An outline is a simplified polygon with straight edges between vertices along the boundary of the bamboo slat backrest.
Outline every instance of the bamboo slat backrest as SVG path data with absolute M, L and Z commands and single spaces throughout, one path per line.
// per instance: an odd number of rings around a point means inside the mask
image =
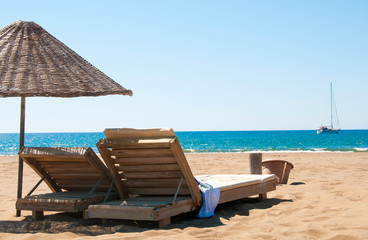
M 196 205 L 200 205 L 201 201 L 201 193 L 191 171 L 175 133 L 172 129 L 146 129 L 142 130 L 134 129 L 106 129 L 104 132 L 106 138 L 100 140 L 97 145 L 102 157 L 105 161 L 112 176 L 119 175 L 115 183 L 121 197 L 127 197 L 130 195 L 174 195 L 183 176 L 182 184 L 179 190 L 179 195 L 190 195 Z
M 95 191 L 107 191 L 112 180 L 107 168 L 91 148 L 83 147 L 61 148 L 45 148 L 25 147 L 20 151 L 19 156 L 40 176 L 45 178 L 44 180 L 53 192 L 60 192 L 64 190 L 71 191 L 90 191 L 102 177 L 103 181 Z

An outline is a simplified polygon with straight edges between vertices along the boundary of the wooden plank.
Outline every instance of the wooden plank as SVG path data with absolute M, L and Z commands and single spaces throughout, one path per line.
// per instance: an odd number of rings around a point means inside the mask
M 39 164 L 34 158 L 26 158 L 22 156 L 19 156 L 42 178 L 43 177 L 45 177 L 45 182 L 50 188 L 53 192 L 59 192 L 62 190 L 50 176 Z
M 75 181 L 62 181 L 64 182 L 60 182 L 60 187 L 69 191 L 85 191 L 89 192 L 95 186 L 95 182 L 85 182 L 77 181 L 78 185 L 77 186 Z M 97 188 L 96 190 L 97 192 L 102 191 L 107 191 L 109 187 L 109 184 L 100 184 Z
M 103 144 L 105 145 L 109 148 L 119 148 L 119 146 L 127 144 L 127 145 L 132 144 L 132 145 L 137 144 L 149 144 L 153 143 L 155 144 L 164 143 L 169 143 L 172 139 L 174 137 L 150 137 L 146 138 L 136 137 L 130 137 L 128 138 L 109 139 L 105 138 L 101 140 L 103 140 Z
M 97 181 L 96 181 L 93 179 L 61 179 L 63 180 L 58 180 L 58 185 L 62 188 L 68 190 L 75 189 L 75 187 L 81 188 L 80 187 L 83 186 L 84 186 L 83 190 L 81 189 L 79 190 L 82 191 L 89 191 L 95 186 Z M 103 183 L 105 184 L 101 184 L 97 187 L 102 188 L 108 188 L 109 184 L 110 183 Z
M 179 165 L 175 163 L 176 164 L 158 164 L 140 165 L 136 165 L 122 166 L 118 166 L 117 169 L 118 171 L 122 171 L 126 173 L 137 172 L 146 172 L 165 171 L 176 171 L 180 170 L 180 169 Z
M 166 178 L 181 178 L 182 174 L 182 172 L 180 171 L 170 171 L 166 172 L 149 172 L 131 173 L 125 173 L 121 174 L 122 179 L 140 179 L 145 178 L 152 179 L 157 178 L 161 179 Z
M 78 184 L 74 184 L 69 182 L 60 182 L 60 184 L 59 186 L 63 189 L 70 191 L 84 191 L 88 192 L 89 191 L 93 188 L 95 184 L 92 183 L 78 182 Z M 106 186 L 99 186 L 99 188 L 106 188 Z
M 112 205 L 108 205 L 101 204 L 97 205 L 93 205 L 89 206 L 88 210 L 89 218 L 115 219 L 122 219 L 143 220 L 155 220 L 155 215 L 154 217 L 153 211 L 154 207 L 134 206 Z
M 81 191 L 79 192 L 75 191 L 71 192 L 69 191 L 64 191 L 66 192 L 62 192 L 50 193 L 42 194 L 27 196 L 24 199 L 31 201 L 37 201 L 37 199 L 47 199 L 50 201 L 52 201 L 52 199 L 57 199 L 57 201 L 61 200 L 62 199 L 68 200 L 69 199 L 83 198 L 89 193 L 86 191 Z M 99 192 L 95 192 L 90 195 L 92 197 L 105 197 L 105 193 Z
M 173 156 L 171 150 L 169 149 L 131 149 L 117 150 L 113 149 L 110 154 L 112 155 L 110 156 L 115 156 L 118 158 L 124 158 L 130 157 L 128 158 L 135 157 L 168 157 Z
M 71 200 L 73 201 L 84 198 L 87 194 L 89 192 L 76 192 L 76 194 L 74 195 L 66 195 L 54 193 L 45 194 L 41 194 L 29 196 L 25 197 L 24 199 L 31 202 L 43 201 L 54 202 L 52 201 L 58 202 L 62 200 L 67 201 Z M 62 192 L 60 193 L 64 193 L 66 192 Z
M 110 153 L 106 147 L 103 143 L 104 141 L 100 139 L 96 145 L 101 155 L 107 166 L 111 176 L 113 177 L 119 174 L 115 166 L 115 162 L 114 161 L 111 157 Z M 114 183 L 117 188 L 118 193 L 121 198 L 126 198 L 130 195 L 129 194 L 125 188 L 123 182 L 121 181 L 121 177 L 117 177 L 115 180 L 115 183 Z
M 195 180 L 188 163 L 177 138 L 176 137 L 172 140 L 171 144 L 171 148 L 174 155 L 181 169 L 183 175 L 186 181 L 192 197 L 195 205 L 200 206 L 202 202 L 202 200 L 201 193 L 199 189 L 198 184 Z
M 33 154 L 25 153 L 21 152 L 20 155 L 22 155 L 24 157 L 30 158 L 51 159 L 55 157 L 57 157 L 59 159 L 65 159 L 76 158 L 76 159 L 80 158 L 84 158 L 83 155 L 84 154 L 60 154 L 62 155 L 56 154 Z M 27 149 L 29 148 L 24 148 Z
M 66 163 L 64 164 L 71 163 L 88 163 L 85 159 L 81 158 L 77 159 L 73 158 L 69 158 L 59 159 L 61 158 L 55 159 L 51 158 L 47 159 L 43 158 L 37 158 L 37 161 L 41 163 L 39 164 L 47 164 L 47 163 L 51 164 L 53 162 Z
M 102 176 L 99 172 L 92 168 L 56 168 L 44 167 L 44 168 L 50 175 L 51 176 L 57 175 L 66 174 L 95 174 L 102 177 Z
M 72 168 L 66 167 L 68 168 L 54 167 L 45 167 L 44 169 L 51 175 L 61 173 L 82 173 L 80 174 L 87 173 L 97 173 L 97 171 L 95 169 L 91 168 Z
M 123 128 L 116 128 L 114 129 L 106 129 L 105 128 L 104 133 L 107 139 L 111 139 L 130 138 L 148 138 L 155 137 L 162 138 L 175 137 L 175 132 L 171 129 L 158 129 L 160 128 L 154 129 L 143 129 Z
M 98 179 L 84 178 L 72 178 L 70 179 L 57 179 L 56 181 L 58 182 L 59 186 L 64 185 L 70 185 L 72 186 L 73 184 L 78 185 L 96 185 L 96 184 L 98 181 Z M 105 181 L 104 181 L 98 186 L 109 186 L 110 184 L 109 182 Z
M 140 179 L 128 180 L 124 181 L 125 186 L 130 188 L 139 187 L 143 188 L 146 187 L 152 187 L 152 188 L 156 187 L 160 188 L 164 187 L 173 188 L 177 187 L 180 181 L 180 179 L 178 178 L 176 179 Z M 183 181 L 181 187 L 186 187 L 186 183 L 187 182 Z
M 61 188 L 68 191 L 89 191 L 95 186 L 91 184 L 85 184 L 81 183 L 80 185 L 75 185 L 68 183 L 64 183 L 60 185 Z M 95 192 L 107 192 L 108 188 L 108 186 L 106 185 L 101 185 L 96 188 Z
M 172 197 L 168 196 L 140 196 L 138 197 L 132 197 L 116 200 L 118 201 L 113 201 L 104 203 L 103 205 L 108 205 L 122 207 L 122 206 L 145 207 L 156 207 L 154 208 L 160 207 L 164 205 L 170 204 L 172 201 Z M 184 199 L 191 199 L 188 197 L 179 197 L 177 198 L 181 200 Z
M 70 182 L 71 185 L 74 181 L 74 184 L 78 185 L 80 183 L 84 183 L 89 182 L 94 185 L 102 179 L 100 177 L 96 178 L 86 177 L 71 177 L 69 178 L 55 178 L 55 181 L 57 181 L 59 185 L 60 184 L 64 182 Z M 109 181 L 104 179 L 100 185 L 103 184 L 109 185 L 110 183 Z
M 55 161 L 51 162 L 39 161 L 37 162 L 44 167 L 66 167 L 71 168 L 71 166 L 74 167 L 78 167 L 83 168 L 85 167 L 90 168 L 94 168 L 87 162 L 69 162 Z
M 142 201 L 140 202 L 141 198 L 133 199 L 123 199 L 121 200 L 103 204 L 89 206 L 89 218 L 118 219 L 145 220 L 150 220 L 157 221 L 171 217 L 177 215 L 181 213 L 192 211 L 196 209 L 192 199 L 187 199 L 178 201 L 173 205 L 168 204 L 167 201 L 159 201 L 157 197 L 151 200 L 148 198 L 143 198 L 142 196 Z M 125 202 L 132 203 L 128 205 L 125 205 Z M 171 200 L 166 197 L 165 200 Z M 147 204 L 147 202 L 151 202 L 151 204 Z
M 97 174 L 101 176 L 102 176 L 96 169 L 88 167 L 81 168 L 81 167 L 44 167 L 45 170 L 51 175 L 53 175 L 53 173 L 72 173 L 76 174 L 78 173 L 85 174 L 89 173 L 93 174 Z
M 94 184 L 84 185 L 62 184 L 60 184 L 60 187 L 63 189 L 70 191 L 90 191 L 94 186 Z M 102 186 L 97 187 L 96 191 L 99 191 L 106 192 L 108 188 L 108 186 L 106 186 L 102 185 Z
M 83 197 L 78 197 L 78 195 L 74 198 L 65 199 L 59 198 L 61 199 L 53 198 L 38 198 L 34 199 L 30 198 L 30 199 L 25 198 L 17 200 L 16 204 L 16 208 L 21 210 L 44 211 L 55 211 L 76 212 L 80 212 L 88 209 L 88 205 L 102 203 L 105 197 L 105 194 L 95 194 L 86 199 L 81 198 Z M 116 199 L 116 195 L 111 195 L 110 201 Z M 76 193 L 79 194 L 81 193 Z
M 18 210 L 22 210 L 43 211 L 60 211 L 73 212 L 75 211 L 74 202 L 75 201 L 62 201 L 56 202 L 38 201 L 36 202 L 26 201 L 23 199 L 19 199 L 16 203 L 16 207 Z
M 231 201 L 244 198 L 251 196 L 267 193 L 268 192 L 276 189 L 276 180 L 274 180 L 267 182 L 263 183 L 259 183 L 252 185 L 247 186 L 229 190 L 223 191 L 221 191 L 220 196 L 219 204 L 222 203 Z
M 100 173 L 89 173 L 91 172 L 84 173 L 80 172 L 80 173 L 71 172 L 68 172 L 64 173 L 53 173 L 52 175 L 54 179 L 82 179 L 86 178 L 91 179 L 95 179 L 96 181 L 96 182 L 103 177 Z
M 148 141 L 142 142 L 134 142 L 110 141 L 107 143 L 105 144 L 109 147 L 107 148 L 112 148 L 116 150 L 133 149 L 143 149 L 162 148 L 160 149 L 170 148 L 170 142 L 171 138 L 169 139 L 164 139 L 167 141 L 158 142 L 154 140 L 151 141 L 153 142 L 146 142 Z M 139 141 L 139 139 L 135 140 L 138 141 Z
M 26 147 L 21 150 L 20 154 L 24 156 L 28 156 L 32 157 L 39 156 L 43 156 L 72 155 L 83 156 L 85 152 L 88 147 Z
M 71 162 L 86 162 L 86 160 L 84 156 L 82 155 L 48 155 L 40 156 L 36 155 L 32 157 L 34 157 L 38 159 L 38 161 L 54 161 Z
M 172 157 L 145 157 L 125 158 L 117 158 L 116 157 L 115 162 L 122 165 L 139 165 L 158 164 L 170 164 L 177 163 L 175 158 L 171 156 Z
M 221 191 L 220 195 L 219 204 L 226 202 L 232 201 L 244 198 L 262 193 L 263 189 L 262 183 L 258 183 L 256 184 L 247 186 L 233 189 L 224 191 Z
M 170 195 L 174 196 L 175 192 L 176 192 L 177 188 L 127 188 L 127 189 L 131 194 L 146 195 Z M 190 195 L 190 192 L 188 188 L 180 188 L 179 193 L 179 195 Z
M 30 203 L 37 202 L 59 203 L 68 203 L 78 201 L 76 202 L 85 201 L 100 201 L 102 202 L 106 196 L 106 192 L 95 192 L 91 194 L 90 194 L 86 191 L 82 192 L 72 191 L 74 192 L 68 191 L 64 192 L 43 194 L 28 196 L 22 199 L 21 201 L 26 202 L 32 202 Z M 111 193 L 110 196 L 112 198 L 117 199 L 118 195 L 115 193 Z

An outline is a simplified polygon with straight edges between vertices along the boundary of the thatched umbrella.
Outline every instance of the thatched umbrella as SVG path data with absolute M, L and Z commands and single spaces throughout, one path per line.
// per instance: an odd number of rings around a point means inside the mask
M 34 22 L 17 21 L 7 26 L 0 30 L 0 96 L 5 97 L 21 97 L 20 149 L 24 146 L 25 98 L 34 96 L 53 97 L 60 97 L 97 96 L 117 94 L 122 95 L 132 95 L 132 91 L 126 89 L 107 76 L 50 34 Z M 17 198 L 21 198 L 22 192 L 23 166 L 23 161 L 19 158 L 18 181 L 18 189 Z M 20 211 L 18 211 L 16 216 L 20 216 Z

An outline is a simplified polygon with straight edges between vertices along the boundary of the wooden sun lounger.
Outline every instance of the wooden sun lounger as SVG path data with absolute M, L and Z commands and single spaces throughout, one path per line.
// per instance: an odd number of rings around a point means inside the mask
M 120 200 L 89 206 L 88 213 L 90 218 L 143 220 L 158 221 L 160 228 L 170 223 L 170 217 L 194 210 L 201 205 L 202 201 L 201 193 L 177 138 L 172 129 L 149 129 L 145 130 L 127 129 L 106 129 L 104 132 L 107 137 L 98 141 L 97 146 L 112 176 L 117 176 L 115 183 L 120 196 Z M 198 177 L 220 187 L 220 203 L 222 203 L 255 195 L 265 198 L 267 192 L 276 189 L 277 178 L 273 175 L 211 175 Z
M 45 211 L 81 212 L 87 210 L 90 204 L 95 204 L 110 200 L 118 199 L 117 193 L 110 191 L 114 189 L 111 176 L 103 163 L 91 148 L 83 147 L 76 147 L 72 148 L 23 148 L 18 154 L 41 178 L 40 182 L 23 198 L 17 199 L 16 206 L 16 210 L 31 210 L 33 218 L 38 219 L 42 218 Z M 52 189 L 52 193 L 31 195 L 43 180 Z

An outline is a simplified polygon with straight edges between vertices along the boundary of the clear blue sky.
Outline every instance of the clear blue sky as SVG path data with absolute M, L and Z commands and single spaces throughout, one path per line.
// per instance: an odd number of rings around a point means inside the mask
M 256 130 L 315 129 L 323 123 L 329 124 L 329 83 L 333 82 L 340 122 L 342 129 L 368 129 L 368 1 L 327 1 L 245 1 L 213 1 L 150 1 L 21 1 L 15 0 L 1 2 L 0 29 L 15 20 L 34 21 L 91 63 L 123 86 L 134 91 L 133 97 L 117 96 L 62 99 L 58 98 L 27 98 L 26 132 L 102 131 L 105 127 L 133 127 L 137 128 L 172 127 L 176 130 Z M 19 132 L 20 98 L 0 98 L 0 132 Z

